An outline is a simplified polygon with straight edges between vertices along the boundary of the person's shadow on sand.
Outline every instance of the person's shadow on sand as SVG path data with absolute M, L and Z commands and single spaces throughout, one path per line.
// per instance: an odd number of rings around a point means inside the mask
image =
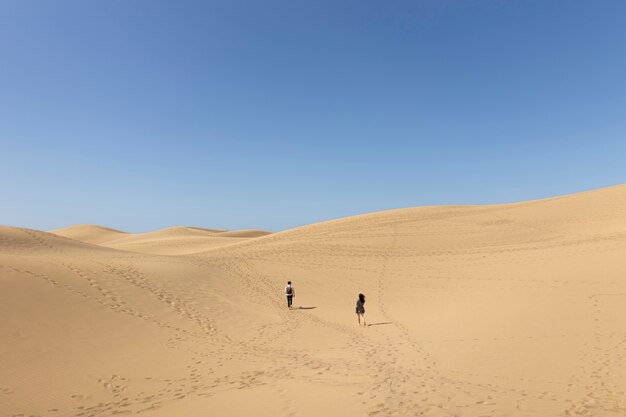
M 317 307 L 313 306 L 306 307 L 304 306 L 300 306 L 296 309 L 305 310 L 309 310 L 314 309 Z
M 383 325 L 392 324 L 392 322 L 380 322 L 376 323 L 372 323 L 368 324 L 368 326 L 372 326 Z

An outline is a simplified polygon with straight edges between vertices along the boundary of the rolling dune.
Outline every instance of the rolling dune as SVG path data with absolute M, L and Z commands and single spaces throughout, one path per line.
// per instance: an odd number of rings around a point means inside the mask
M 96 225 L 86 224 L 84 225 L 76 225 L 50 231 L 50 233 L 87 243 L 98 244 L 128 236 L 128 233 L 114 229 Z
M 92 243 L 116 249 L 149 254 L 166 255 L 183 255 L 206 251 L 217 247 L 229 245 L 249 239 L 267 235 L 272 233 L 260 230 L 238 230 L 232 231 L 179 226 L 146 233 L 132 234 L 96 225 L 77 225 L 51 231 L 51 233 L 88 243 Z
M 241 232 L 239 237 L 227 237 L 230 232 L 180 228 L 137 235 L 92 226 L 57 230 L 55 234 L 10 227 L 0 227 L 0 346 L 0 416 L 111 416 L 121 414 L 148 416 L 520 416 L 625 416 L 626 408 L 626 185 L 588 192 L 508 205 L 427 207 L 393 210 L 319 223 L 269 235 Z M 359 291 L 366 294 L 367 327 L 358 327 L 353 308 Z M 296 286 L 295 310 L 288 310 L 282 291 L 289 278 Z M 208 239 L 228 240 L 231 244 L 210 246 Z

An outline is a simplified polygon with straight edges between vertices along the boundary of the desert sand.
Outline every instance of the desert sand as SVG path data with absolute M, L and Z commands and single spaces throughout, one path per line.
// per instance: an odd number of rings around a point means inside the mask
M 0 416 L 234 416 L 435 416 L 626 416 L 626 185 L 560 197 L 505 205 L 421 207 L 387 211 L 324 222 L 269 235 L 259 231 L 232 232 L 183 227 L 142 234 L 134 234 L 86 224 L 49 232 L 11 227 L 0 227 Z M 367 327 L 358 327 L 354 308 L 358 292 L 366 294 Z M 295 310 L 287 309 L 283 289 L 288 279 L 296 287 Z
M 232 231 L 200 228 L 196 227 L 171 227 L 153 232 L 133 234 L 96 225 L 76 225 L 65 228 L 53 230 L 50 233 L 87 243 L 98 244 L 106 247 L 128 251 L 134 251 L 142 253 L 166 255 L 181 255 L 201 252 L 211 248 L 228 245 L 256 237 L 264 236 L 271 233 L 260 230 L 240 230 Z

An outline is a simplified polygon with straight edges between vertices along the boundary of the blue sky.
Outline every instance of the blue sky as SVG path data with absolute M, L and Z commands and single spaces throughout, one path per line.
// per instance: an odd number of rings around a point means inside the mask
M 559 195 L 626 182 L 626 2 L 620 1 L 320 1 L 164 1 L 150 0 L 64 1 L 0 0 L 0 224 L 47 230 L 78 223 L 96 223 L 137 233 L 178 224 L 222 228 L 260 228 L 276 231 L 333 218 L 393 208 L 427 205 L 502 203 Z

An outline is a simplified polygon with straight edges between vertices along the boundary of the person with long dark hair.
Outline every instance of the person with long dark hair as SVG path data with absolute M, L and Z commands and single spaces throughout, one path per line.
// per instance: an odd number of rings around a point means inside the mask
M 364 294 L 360 293 L 358 296 L 358 299 L 356 303 L 356 309 L 357 319 L 360 327 L 361 323 L 361 318 L 363 322 L 363 326 L 367 326 L 364 316 L 365 310 L 364 308 L 365 298 Z

